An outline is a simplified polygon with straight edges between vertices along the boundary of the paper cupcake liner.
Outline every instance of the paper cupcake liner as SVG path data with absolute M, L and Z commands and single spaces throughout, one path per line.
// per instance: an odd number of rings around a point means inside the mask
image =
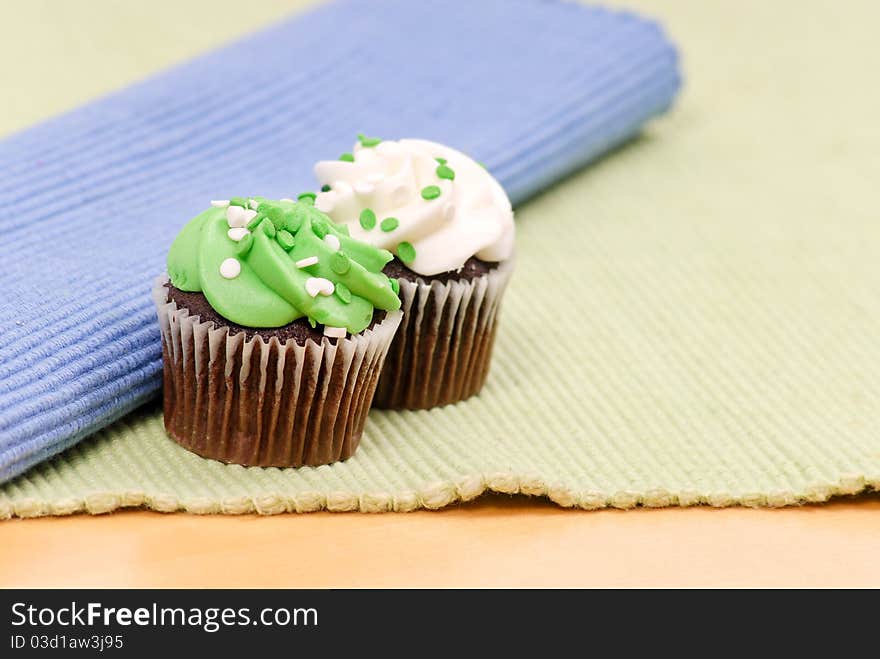
M 216 327 L 168 300 L 167 277 L 162 276 L 156 282 L 152 294 L 157 307 L 163 347 L 164 422 L 168 434 L 182 446 L 202 456 L 226 462 L 252 466 L 298 467 L 327 464 L 350 457 L 356 450 L 385 358 L 402 317 L 401 311 L 389 312 L 383 321 L 359 334 L 333 343 L 326 337 L 319 343 L 308 339 L 304 345 L 257 335 L 248 340 L 243 332 L 230 335 L 228 327 Z
M 513 270 L 513 259 L 508 259 L 486 274 L 471 280 L 428 283 L 421 279 L 414 282 L 400 279 L 400 296 L 402 301 L 403 321 L 389 351 L 373 402 L 375 407 L 403 409 L 426 409 L 463 400 L 479 392 L 488 374 L 496 327 L 496 320 L 503 294 Z

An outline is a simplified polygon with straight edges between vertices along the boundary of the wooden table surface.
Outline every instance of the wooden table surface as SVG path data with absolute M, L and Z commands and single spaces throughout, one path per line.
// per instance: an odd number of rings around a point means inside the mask
M 705 508 L 589 512 L 564 510 L 546 501 L 496 496 L 440 511 L 377 515 L 325 513 L 271 517 L 202 517 L 133 511 L 98 517 L 83 516 L 0 522 L 0 586 L 312 586 L 316 587 L 431 586 L 880 586 L 880 495 L 874 494 L 825 504 L 778 510 L 714 509 Z M 0 72 L 8 93 L 0 113 L 0 134 L 10 132 L 123 85 L 312 3 L 308 0 L 177 0 L 173 2 L 131 3 L 97 0 L 64 3 L 47 0 L 8 0 L 0 5 L 0 21 L 13 26 L 0 45 Z M 631 0 L 625 4 L 647 7 L 651 3 Z M 39 44 L 39 57 L 32 56 L 34 44 Z
M 212 517 L 134 511 L 96 517 L 84 516 L 7 521 L 0 524 L 0 586 L 213 586 L 314 587 L 521 586 L 584 587 L 685 586 L 880 587 L 880 495 L 872 494 L 825 504 L 775 510 L 688 508 L 585 511 L 564 510 L 544 500 L 495 496 L 443 510 L 396 514 L 322 513 L 274 516 Z

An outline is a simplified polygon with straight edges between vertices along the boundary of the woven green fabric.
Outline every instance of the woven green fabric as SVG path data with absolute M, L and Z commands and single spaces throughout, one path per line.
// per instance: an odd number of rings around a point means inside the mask
M 166 439 L 157 406 L 140 412 L 0 489 L 0 517 L 103 511 L 141 505 L 164 511 L 272 513 L 323 509 L 379 511 L 436 508 L 492 490 L 548 496 L 561 505 L 587 508 L 707 504 L 785 505 L 880 487 L 880 228 L 875 189 L 880 149 L 880 93 L 870 82 L 876 4 L 849 5 L 846 16 L 828 2 L 786 9 L 782 3 L 651 3 L 682 47 L 689 86 L 671 116 L 651 126 L 646 136 L 518 210 L 518 268 L 505 298 L 492 373 L 483 394 L 462 404 L 425 412 L 372 412 L 358 453 L 345 464 L 301 470 L 248 469 L 202 460 Z

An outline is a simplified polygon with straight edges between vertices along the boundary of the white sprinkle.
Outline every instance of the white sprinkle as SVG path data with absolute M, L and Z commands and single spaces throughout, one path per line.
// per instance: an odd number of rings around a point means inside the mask
M 330 213 L 333 209 L 335 205 L 332 193 L 322 193 L 317 196 L 315 203 L 315 208 L 325 213 Z
M 359 182 L 354 185 L 354 189 L 357 194 L 362 195 L 369 195 L 375 190 L 375 186 L 369 183 L 365 182 Z
M 238 242 L 250 233 L 247 228 L 243 227 L 236 227 L 234 228 L 230 228 L 227 232 L 228 238 L 236 242 Z
M 251 209 L 256 210 L 258 207 L 260 202 L 256 200 L 250 199 L 249 201 L 249 205 Z
M 305 286 L 306 290 L 311 297 L 315 297 L 319 294 L 326 296 L 332 295 L 335 289 L 334 284 L 328 279 L 317 277 L 311 277 L 307 279 Z
M 213 207 L 224 208 L 229 206 L 229 200 L 213 200 L 210 202 Z
M 221 263 L 219 271 L 220 271 L 220 275 L 226 279 L 233 279 L 239 276 L 241 269 L 241 264 L 236 258 L 227 258 Z
M 335 251 L 339 250 L 341 246 L 340 241 L 338 237 L 329 233 L 324 236 L 324 241 L 329 247 Z
M 340 327 L 324 326 L 323 334 L 328 337 L 333 338 L 342 338 L 346 336 L 347 332 L 347 328 Z
M 299 260 L 295 262 L 296 267 L 302 269 L 314 265 L 318 263 L 318 256 L 311 256 Z
M 289 198 L 282 198 L 278 201 L 284 202 L 295 203 L 293 199 Z
M 232 228 L 244 227 L 257 215 L 256 211 L 243 208 L 239 206 L 229 206 L 226 211 L 226 216 L 228 224 Z

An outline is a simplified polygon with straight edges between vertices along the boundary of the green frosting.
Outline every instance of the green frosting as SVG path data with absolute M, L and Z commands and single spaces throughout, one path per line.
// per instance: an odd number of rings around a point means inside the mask
M 345 228 L 335 224 L 324 214 L 312 206 L 310 197 L 301 202 L 265 200 L 251 197 L 259 202 L 255 217 L 248 222 L 247 232 L 238 242 L 231 237 L 226 208 L 211 208 L 192 219 L 179 233 L 169 251 L 167 265 L 172 284 L 181 290 L 202 292 L 215 310 L 230 321 L 248 327 L 280 327 L 305 316 L 313 327 L 317 323 L 334 327 L 344 327 L 354 335 L 369 327 L 375 309 L 396 310 L 401 306 L 393 282 L 382 273 L 382 267 L 393 258 L 392 253 L 350 238 Z M 323 278 L 334 284 L 332 293 L 311 295 L 305 283 L 311 278 Z M 227 278 L 221 274 L 221 263 L 235 258 L 241 266 L 238 276 Z M 249 209 L 249 199 L 236 198 L 229 204 Z M 310 266 L 296 263 L 316 256 L 318 261 Z

